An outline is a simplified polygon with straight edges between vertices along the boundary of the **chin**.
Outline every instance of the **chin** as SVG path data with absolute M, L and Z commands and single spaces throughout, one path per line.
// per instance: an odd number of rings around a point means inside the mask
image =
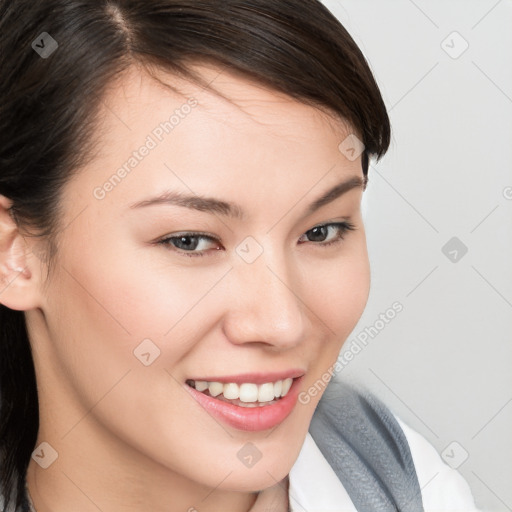
M 276 485 L 288 475 L 295 461 L 290 459 L 288 465 L 281 460 L 277 461 L 275 465 L 270 464 L 259 466 L 263 462 L 261 461 L 252 468 L 242 471 L 233 472 L 219 488 L 225 490 L 243 492 L 258 492 Z

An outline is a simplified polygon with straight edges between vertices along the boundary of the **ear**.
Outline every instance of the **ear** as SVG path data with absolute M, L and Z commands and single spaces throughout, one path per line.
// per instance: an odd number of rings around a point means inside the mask
M 40 307 L 40 291 L 41 262 L 31 251 L 26 239 L 20 232 L 10 210 L 13 201 L 0 194 L 0 303 L 13 310 L 26 311 Z

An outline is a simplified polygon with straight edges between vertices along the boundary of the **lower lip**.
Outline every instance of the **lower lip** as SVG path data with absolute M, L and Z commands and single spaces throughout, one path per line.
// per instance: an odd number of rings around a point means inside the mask
M 292 411 L 297 402 L 300 383 L 303 377 L 295 378 L 287 395 L 270 405 L 253 407 L 243 407 L 234 405 L 204 394 L 198 391 L 187 384 L 183 384 L 187 390 L 204 409 L 209 412 L 212 416 L 237 429 L 247 431 L 262 431 L 276 427 L 286 419 Z

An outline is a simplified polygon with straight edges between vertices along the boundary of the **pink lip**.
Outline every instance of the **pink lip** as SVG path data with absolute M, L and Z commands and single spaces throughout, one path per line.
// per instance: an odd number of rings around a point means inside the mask
M 289 391 L 285 397 L 281 398 L 273 404 L 249 408 L 235 405 L 222 401 L 198 391 L 187 384 L 183 384 L 185 388 L 204 409 L 213 416 L 218 419 L 237 429 L 247 431 L 261 431 L 273 428 L 285 420 L 296 406 L 302 376 L 294 379 L 293 383 Z M 273 377 L 269 380 L 264 380 L 260 382 L 273 382 Z M 237 380 L 222 380 L 225 382 L 237 382 Z M 249 382 L 258 383 L 253 380 L 243 380 L 243 382 Z M 280 381 L 282 376 L 275 379 Z M 267 373 L 264 378 L 269 378 Z M 223 381 L 215 380 L 219 382 Z
M 191 378 L 187 380 L 229 383 L 235 383 L 239 384 L 244 383 L 249 383 L 262 384 L 270 382 L 275 382 L 289 378 L 295 379 L 304 375 L 305 371 L 298 369 L 295 369 L 284 372 L 262 373 L 250 373 L 219 377 L 213 376 L 204 376 L 196 378 Z

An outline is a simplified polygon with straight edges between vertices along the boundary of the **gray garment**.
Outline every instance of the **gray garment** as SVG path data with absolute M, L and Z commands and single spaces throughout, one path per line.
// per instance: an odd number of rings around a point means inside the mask
M 318 447 L 337 475 L 358 511 L 365 512 L 424 512 L 419 483 L 406 437 L 391 411 L 372 395 L 365 391 L 357 390 L 345 383 L 331 381 L 317 407 L 312 420 L 309 431 Z

